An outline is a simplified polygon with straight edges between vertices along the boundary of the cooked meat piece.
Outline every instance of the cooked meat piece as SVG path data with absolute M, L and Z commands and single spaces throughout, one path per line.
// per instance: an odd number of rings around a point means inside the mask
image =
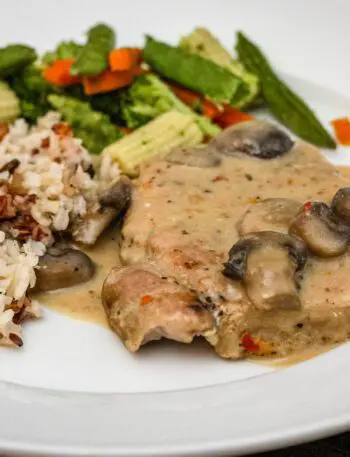
M 320 202 L 308 202 L 302 208 L 294 220 L 290 228 L 290 232 L 298 236 L 304 240 L 311 252 L 320 257 L 331 257 L 338 256 L 345 253 L 348 248 L 348 242 L 350 238 L 350 227 L 339 219 L 333 212 L 329 206 Z
M 298 296 L 300 307 L 295 309 L 278 306 L 266 306 L 267 298 L 260 302 L 257 298 L 250 299 L 243 280 L 225 277 L 222 273 L 230 249 L 240 239 L 237 223 L 252 205 L 277 197 L 300 202 L 319 200 L 330 203 L 338 189 L 348 187 L 349 183 L 325 160 L 317 149 L 304 143 L 295 144 L 289 152 L 287 140 L 281 139 L 279 148 L 271 146 L 274 155 L 277 149 L 285 153 L 269 160 L 260 160 L 247 154 L 228 154 L 222 144 L 216 145 L 221 153 L 221 164 L 211 167 L 194 167 L 170 162 L 165 159 L 157 160 L 143 167 L 133 192 L 133 199 L 123 228 L 122 257 L 124 263 L 131 265 L 141 262 L 145 265 L 152 265 L 164 276 L 175 278 L 180 285 L 192 291 L 200 302 L 207 303 L 217 320 L 218 330 L 205 335 L 220 356 L 233 359 L 246 356 L 253 352 L 263 355 L 271 353 L 282 355 L 314 345 L 343 341 L 350 330 L 350 290 L 343 278 L 350 274 L 350 261 L 348 252 L 339 257 L 324 259 L 310 255 L 302 272 L 298 289 L 294 280 L 296 267 L 295 259 L 290 258 L 291 251 L 273 246 L 252 251 L 247 260 L 247 268 L 252 269 L 250 260 L 257 256 L 275 274 L 280 273 L 293 279 L 288 282 L 288 296 Z M 286 232 L 287 214 L 282 211 L 281 219 L 276 216 L 277 231 Z M 268 218 L 268 204 L 261 207 L 262 219 Z M 272 295 L 281 296 L 284 292 L 276 288 Z M 295 215 L 295 205 L 291 203 L 291 212 Z M 268 251 L 275 253 L 272 261 Z M 262 142 L 264 151 L 269 143 Z M 246 344 L 251 339 L 254 345 Z M 215 139 L 210 146 L 215 147 Z
M 198 298 L 201 302 L 206 304 L 220 324 L 217 334 L 211 332 L 204 335 L 222 357 L 231 358 L 238 358 L 243 354 L 240 345 L 239 336 L 244 326 L 244 317 L 248 307 L 248 299 L 241 284 L 233 282 L 222 275 L 222 266 L 224 257 L 217 253 L 205 249 L 197 245 L 183 245 L 177 237 L 168 232 L 158 233 L 149 238 L 146 251 L 148 255 L 161 271 L 165 274 L 176 278 L 179 282 L 197 293 Z
M 64 244 L 56 244 L 49 248 L 45 255 L 40 257 L 38 267 L 36 271 L 36 284 L 33 292 L 41 292 L 59 289 L 68 287 L 85 282 L 92 278 L 95 272 L 95 266 L 89 257 L 81 251 Z
M 301 305 L 298 293 L 300 272 L 306 263 L 307 253 L 306 245 L 298 238 L 272 231 L 264 231 L 249 234 L 239 240 L 229 251 L 229 260 L 225 264 L 224 274 L 234 279 L 242 279 L 249 298 L 257 309 L 266 310 L 277 308 L 299 309 Z
M 271 159 L 283 155 L 291 150 L 293 146 L 293 142 L 287 134 L 276 126 L 265 121 L 247 121 L 230 127 L 213 139 L 209 144 L 220 153 L 230 155 L 240 152 L 245 154 L 263 159 Z
M 171 163 L 176 164 L 185 165 L 191 167 L 206 168 L 219 166 L 221 162 L 221 158 L 214 148 L 211 148 L 208 146 L 204 147 L 180 148 L 175 148 L 171 153 L 166 156 L 166 160 Z
M 302 205 L 301 203 L 291 199 L 281 198 L 271 198 L 255 204 L 251 205 L 243 216 L 241 220 L 238 221 L 237 227 L 238 233 L 242 236 L 253 232 L 268 231 L 270 230 L 288 234 L 289 228 L 292 222 Z
M 120 337 L 131 352 L 135 352 L 144 344 L 150 341 L 166 338 L 185 343 L 191 343 L 194 337 L 213 331 L 214 327 L 214 319 L 212 314 L 197 298 L 195 293 L 167 278 L 161 277 L 148 265 L 140 264 L 118 269 L 113 269 L 103 285 L 102 298 L 110 326 Z

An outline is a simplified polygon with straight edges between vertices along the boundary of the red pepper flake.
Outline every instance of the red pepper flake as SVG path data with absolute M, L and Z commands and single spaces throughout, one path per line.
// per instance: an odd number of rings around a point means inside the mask
M 144 189 L 144 190 L 152 188 L 153 184 L 152 180 L 150 180 L 142 184 L 141 185 L 142 189 Z
M 228 178 L 222 175 L 218 175 L 211 180 L 213 182 L 225 181 L 228 181 Z
M 243 336 L 241 341 L 244 349 L 249 352 L 254 353 L 256 353 L 260 351 L 260 346 L 254 341 L 249 333 L 245 333 Z
M 155 298 L 150 295 L 146 295 L 142 297 L 141 296 L 140 303 L 142 305 L 146 305 L 153 301 L 153 299 Z
M 312 203 L 313 202 L 310 201 L 306 202 L 303 206 L 303 212 L 306 213 L 310 212 L 310 211 L 312 207 Z

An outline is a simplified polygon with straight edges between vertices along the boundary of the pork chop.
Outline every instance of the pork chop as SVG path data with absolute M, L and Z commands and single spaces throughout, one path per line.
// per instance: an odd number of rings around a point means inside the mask
M 215 318 L 215 325 L 210 333 L 209 319 L 199 323 L 194 333 L 204 335 L 222 357 L 236 359 L 254 353 L 260 355 L 275 354 L 282 355 L 311 346 L 344 341 L 350 332 L 350 289 L 345 279 L 350 274 L 350 256 L 348 250 L 335 257 L 321 258 L 295 240 L 295 234 L 288 235 L 290 221 L 306 201 L 314 200 L 329 203 L 339 188 L 346 187 L 349 183 L 331 164 L 326 161 L 319 150 L 305 143 L 293 143 L 286 134 L 270 124 L 256 121 L 238 125 L 223 132 L 201 151 L 205 153 L 206 160 L 198 160 L 198 149 L 193 154 L 194 160 L 189 160 L 190 152 L 176 150 L 164 159 L 153 161 L 142 168 L 133 193 L 133 200 L 124 225 L 121 253 L 125 265 L 143 264 L 155 269 L 163 276 L 192 293 Z M 141 343 L 150 340 L 149 335 L 136 338 L 137 342 L 131 347 L 126 336 L 128 324 L 115 314 L 109 320 L 130 349 L 136 350 Z M 244 277 L 239 275 L 235 266 L 228 267 L 229 251 L 238 241 L 241 236 L 245 237 L 234 253 L 250 272 Z M 255 217 L 252 208 L 268 199 L 277 199 L 273 207 L 278 209 L 278 221 L 274 222 L 274 215 L 267 217 L 260 205 Z M 131 270 L 133 285 L 138 296 L 146 293 L 143 282 L 135 277 L 135 270 Z M 174 332 L 163 332 L 162 336 L 190 342 L 191 337 L 176 337 L 175 332 L 181 333 L 179 324 Z M 108 307 L 126 307 L 125 297 L 121 300 L 113 294 Z M 106 284 L 116 286 L 120 280 L 113 275 L 107 278 Z M 284 216 L 280 206 L 284 199 L 289 199 Z M 246 261 L 247 247 L 254 246 L 254 252 Z M 249 235 L 250 230 L 256 233 L 263 230 L 264 235 Z M 249 219 L 241 223 L 248 209 Z M 123 282 L 129 273 L 124 269 Z M 157 323 L 158 317 L 156 310 L 153 318 Z M 259 217 L 266 218 L 260 226 Z M 290 281 L 281 283 L 287 275 Z

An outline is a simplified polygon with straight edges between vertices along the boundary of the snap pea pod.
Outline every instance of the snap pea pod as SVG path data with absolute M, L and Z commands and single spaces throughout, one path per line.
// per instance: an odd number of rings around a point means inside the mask
M 319 147 L 323 147 L 332 149 L 336 148 L 336 144 L 334 140 L 323 126 L 314 113 L 300 97 L 296 94 L 275 74 L 268 61 L 259 48 L 239 32 L 237 35 L 237 42 L 236 49 L 240 59 L 248 70 L 257 75 L 261 82 L 262 92 L 267 105 L 273 115 L 297 135 L 303 139 Z
M 241 79 L 233 74 L 228 70 L 207 59 L 195 54 L 191 54 L 181 49 L 158 41 L 148 36 L 146 39 L 146 44 L 143 53 L 144 60 L 158 73 L 164 77 L 210 98 L 219 103 L 230 103 L 241 84 Z
M 115 46 L 115 42 L 116 40 L 114 31 L 108 26 L 104 24 L 98 24 L 89 30 L 87 34 L 88 38 L 86 45 L 83 48 L 76 61 L 72 66 L 70 71 L 72 75 L 94 76 L 106 70 L 108 66 L 108 54 Z
M 0 48 L 0 77 L 4 78 L 12 75 L 22 68 L 26 66 L 35 61 L 37 57 L 36 53 L 34 49 L 25 45 L 17 44 L 9 45 L 4 48 Z

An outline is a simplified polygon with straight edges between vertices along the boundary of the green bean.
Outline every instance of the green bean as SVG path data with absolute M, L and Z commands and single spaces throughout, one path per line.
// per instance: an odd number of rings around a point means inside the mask
M 228 70 L 207 59 L 195 54 L 190 54 L 180 48 L 171 46 L 147 36 L 146 43 L 143 53 L 144 60 L 158 73 L 164 77 L 178 83 L 183 86 L 206 96 L 220 103 L 230 103 L 241 84 L 241 79 L 233 74 Z
M 98 24 L 90 29 L 87 34 L 88 38 L 86 45 L 83 48 L 77 60 L 71 68 L 71 75 L 94 76 L 106 70 L 108 66 L 108 54 L 115 46 L 115 33 L 111 28 L 104 24 Z
M 263 95 L 267 105 L 273 115 L 297 135 L 317 146 L 335 149 L 336 145 L 334 140 L 322 125 L 314 113 L 300 97 L 296 94 L 282 81 L 278 77 L 274 72 L 265 56 L 262 53 L 260 49 L 251 42 L 239 31 L 236 49 L 240 59 L 248 70 L 255 74 L 260 78 Z
M 25 45 L 18 44 L 14 44 L 0 49 L 0 77 L 4 78 L 12 75 L 22 68 L 28 65 L 38 58 L 34 49 Z

